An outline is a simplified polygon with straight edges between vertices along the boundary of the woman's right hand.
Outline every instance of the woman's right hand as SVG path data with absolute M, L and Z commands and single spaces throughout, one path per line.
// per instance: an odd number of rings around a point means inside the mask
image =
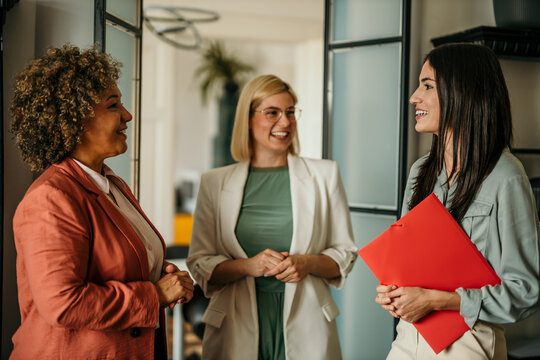
M 389 295 L 389 293 L 397 288 L 395 285 L 379 285 L 376 289 L 377 293 L 377 297 L 375 298 L 375 302 L 381 306 L 385 310 L 389 312 L 394 318 L 399 318 L 399 316 L 396 312 L 396 307 L 392 303 L 392 299 Z
M 181 298 L 183 303 L 189 302 L 193 298 L 194 285 L 192 280 L 187 271 L 174 271 L 176 272 L 164 274 L 155 284 L 156 289 L 158 293 L 160 305 L 162 307 L 168 306 L 171 304 L 177 303 Z
M 276 267 L 283 260 L 288 256 L 288 252 L 278 252 L 274 250 L 270 249 L 266 249 L 258 254 L 248 259 L 249 263 L 248 268 L 248 275 L 254 277 L 258 277 L 262 276 L 272 269 Z
M 394 285 L 379 285 L 376 289 L 378 294 L 375 301 L 379 304 L 393 316 L 404 320 L 411 323 L 418 322 L 433 311 L 447 310 L 460 311 L 460 306 L 461 298 L 458 293 L 417 287 L 398 287 Z
M 224 261 L 217 265 L 213 271 L 209 283 L 220 286 L 236 281 L 246 276 L 255 277 L 260 277 L 266 274 L 288 256 L 288 252 L 278 252 L 271 249 L 267 249 L 250 258 L 234 259 Z

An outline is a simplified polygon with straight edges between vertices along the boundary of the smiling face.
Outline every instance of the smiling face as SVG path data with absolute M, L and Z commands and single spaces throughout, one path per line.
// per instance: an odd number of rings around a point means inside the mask
M 438 134 L 440 119 L 440 107 L 435 78 L 435 71 L 427 60 L 423 66 L 419 78 L 419 86 L 410 98 L 409 102 L 415 106 L 415 115 L 416 123 L 415 127 L 416 131 L 423 133 L 429 133 Z
M 131 121 L 132 117 L 130 113 L 125 109 L 121 101 L 121 93 L 116 85 L 103 92 L 99 102 L 94 105 L 94 117 L 88 120 L 80 142 L 72 153 L 72 156 L 83 163 L 96 171 L 100 172 L 104 159 L 124 153 L 127 149 L 127 122 Z
M 294 98 L 287 92 L 283 92 L 265 98 L 257 108 L 251 117 L 249 123 L 253 148 L 253 156 L 252 165 L 261 167 L 286 165 L 287 161 L 287 154 L 296 133 L 296 120 L 287 118 L 287 110 L 295 107 Z M 274 122 L 265 115 L 262 110 L 266 111 L 271 110 L 281 111 L 282 115 L 278 121 Z

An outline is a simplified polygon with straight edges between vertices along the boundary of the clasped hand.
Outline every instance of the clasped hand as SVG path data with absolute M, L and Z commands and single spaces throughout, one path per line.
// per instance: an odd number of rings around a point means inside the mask
M 177 304 L 190 302 L 189 301 L 193 298 L 194 284 L 188 272 L 179 270 L 177 266 L 168 262 L 164 262 L 162 276 L 156 283 L 155 286 L 158 293 L 161 308 L 167 306 L 171 309 Z
M 429 299 L 429 289 L 427 289 L 416 287 L 403 287 L 399 288 L 394 285 L 379 285 L 376 289 L 378 294 L 374 301 L 396 318 L 401 318 L 406 321 L 412 323 L 417 322 L 429 314 L 433 309 L 431 306 Z
M 291 255 L 287 252 L 280 252 L 270 249 L 266 249 L 250 259 L 252 263 L 250 275 L 254 277 L 267 276 L 275 276 L 275 278 L 283 282 L 296 283 L 304 279 L 309 273 L 309 264 L 305 256 L 297 254 Z

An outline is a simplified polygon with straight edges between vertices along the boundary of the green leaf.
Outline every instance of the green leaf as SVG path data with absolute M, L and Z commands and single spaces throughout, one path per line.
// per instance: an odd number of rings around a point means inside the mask
M 228 82 L 233 82 L 239 85 L 241 76 L 250 73 L 254 71 L 254 67 L 250 64 L 246 63 L 234 55 L 228 54 L 222 42 L 218 41 L 209 42 L 201 51 L 201 61 L 199 66 L 195 71 L 195 78 L 200 79 L 200 88 L 203 104 L 206 104 L 209 96 L 216 88 L 221 87 Z

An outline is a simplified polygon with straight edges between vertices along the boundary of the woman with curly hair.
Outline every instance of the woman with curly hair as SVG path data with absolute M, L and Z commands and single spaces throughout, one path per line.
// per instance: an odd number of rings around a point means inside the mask
M 133 118 L 121 103 L 121 94 L 116 84 L 120 64 L 107 55 L 94 49 L 83 51 L 69 44 L 59 48 L 50 49 L 42 58 L 32 61 L 18 76 L 11 110 L 13 117 L 12 130 L 25 162 L 35 171 L 44 171 L 28 190 L 16 211 L 13 221 L 14 234 L 17 253 L 17 275 L 21 325 L 13 337 L 14 348 L 11 357 L 15 359 L 105 359 L 167 359 L 162 308 L 192 299 L 193 283 L 188 273 L 164 261 L 165 246 L 162 238 L 145 215 L 125 182 L 103 163 L 104 159 L 124 153 L 127 149 L 126 136 L 127 123 Z

